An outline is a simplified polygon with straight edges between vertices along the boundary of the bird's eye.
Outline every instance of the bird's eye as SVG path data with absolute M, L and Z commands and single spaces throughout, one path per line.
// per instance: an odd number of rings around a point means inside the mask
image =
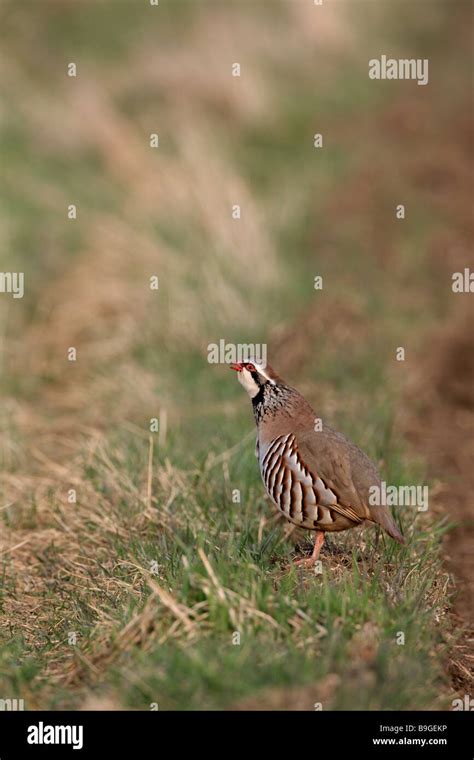
M 245 365 L 247 370 L 252 372 L 255 371 L 255 366 L 253 364 L 249 363 Z

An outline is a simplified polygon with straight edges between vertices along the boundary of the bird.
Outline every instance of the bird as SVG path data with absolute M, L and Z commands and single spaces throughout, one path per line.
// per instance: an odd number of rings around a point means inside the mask
M 311 557 L 297 560 L 295 564 L 311 568 L 317 563 L 326 533 L 346 530 L 361 525 L 367 521 L 381 526 L 390 537 L 402 545 L 405 540 L 386 504 L 372 505 L 369 496 L 373 487 L 381 488 L 380 476 L 376 466 L 365 453 L 345 436 L 322 422 L 306 399 L 295 389 L 289 385 L 265 362 L 253 360 L 231 363 L 230 368 L 238 373 L 238 380 L 250 397 L 257 429 L 256 452 L 262 478 L 268 496 L 286 519 L 295 525 L 315 532 L 314 548 Z

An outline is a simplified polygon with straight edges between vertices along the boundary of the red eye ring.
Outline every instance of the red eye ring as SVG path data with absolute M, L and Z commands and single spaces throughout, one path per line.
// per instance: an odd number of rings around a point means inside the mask
M 249 371 L 255 371 L 255 366 L 251 363 L 247 363 L 245 366 L 245 368 Z

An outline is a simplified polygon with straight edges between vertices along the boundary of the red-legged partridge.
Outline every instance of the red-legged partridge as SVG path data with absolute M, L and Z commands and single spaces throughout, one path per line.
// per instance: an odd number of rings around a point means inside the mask
M 404 539 L 386 505 L 374 506 L 369 504 L 369 492 L 372 486 L 382 487 L 376 467 L 364 453 L 344 436 L 324 424 L 320 431 L 315 412 L 299 392 L 289 386 L 267 365 L 252 361 L 230 364 L 231 368 L 237 371 L 239 380 L 251 398 L 257 429 L 257 446 L 256 451 L 265 488 L 272 501 L 288 520 L 300 527 L 316 531 L 313 554 L 310 559 L 299 560 L 298 564 L 313 566 L 318 558 L 325 532 L 346 530 L 361 524 L 366 520 L 381 525 L 388 534 L 399 543 L 404 543 Z

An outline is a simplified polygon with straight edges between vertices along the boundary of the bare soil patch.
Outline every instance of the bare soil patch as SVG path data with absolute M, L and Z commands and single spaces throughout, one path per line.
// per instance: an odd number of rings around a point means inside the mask
M 450 664 L 454 687 L 468 687 L 474 683 L 473 663 L 474 619 L 474 434 L 474 332 L 472 328 L 472 312 L 465 303 L 442 331 L 432 336 L 426 344 L 427 349 L 409 389 L 409 398 L 417 400 L 416 409 L 408 423 L 408 435 L 413 444 L 424 453 L 431 477 L 441 485 L 436 489 L 433 508 L 439 514 L 444 513 L 456 524 L 446 536 L 444 543 L 447 567 L 455 580 L 455 592 L 453 610 L 454 628 L 463 630 L 462 639 L 455 645 Z

